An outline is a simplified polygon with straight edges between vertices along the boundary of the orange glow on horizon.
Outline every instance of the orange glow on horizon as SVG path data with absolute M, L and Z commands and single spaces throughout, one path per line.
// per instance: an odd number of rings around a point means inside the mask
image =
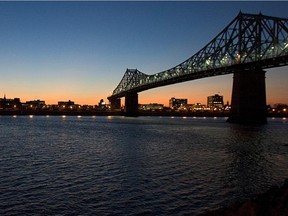
M 224 103 L 225 105 L 228 101 L 231 105 L 231 99 L 233 79 L 233 74 L 228 75 L 206 78 L 171 85 L 148 90 L 138 94 L 138 98 L 139 104 L 159 103 L 169 107 L 169 99 L 173 97 L 178 98 L 183 98 L 188 99 L 188 104 L 198 103 L 207 104 L 207 97 L 216 94 L 223 95 Z M 7 98 L 20 98 L 22 103 L 33 100 L 43 100 L 47 104 L 58 104 L 59 101 L 66 101 L 70 100 L 75 102 L 75 104 L 86 105 L 98 105 L 98 104 L 102 98 L 107 103 L 109 103 L 107 96 L 109 96 L 112 89 L 103 89 L 87 89 L 74 83 L 71 85 L 64 85 L 55 87 L 55 86 L 44 83 L 44 88 L 38 88 L 34 87 L 28 88 L 25 86 L 20 85 L 16 87 L 12 85 L 2 86 L 0 88 L 1 93 L 0 98 L 3 98 L 5 94 Z M 280 69 L 270 69 L 266 74 L 266 98 L 267 104 L 273 105 L 277 103 L 281 103 L 288 104 L 287 89 L 287 72 L 288 67 L 284 67 Z M 125 99 L 121 97 L 121 104 L 125 104 Z
M 166 94 L 156 89 L 145 92 L 139 92 L 138 97 L 139 104 L 146 104 L 155 103 L 162 104 L 165 106 L 169 106 L 169 101 L 171 97 L 180 98 L 184 98 L 188 99 L 188 104 L 198 103 L 207 104 L 207 96 L 218 94 L 223 95 L 224 99 L 224 105 L 228 101 L 231 105 L 231 99 L 232 87 L 230 92 L 213 92 L 207 91 L 209 92 L 203 91 L 198 92 L 188 91 L 183 91 L 179 89 L 179 91 L 175 91 L 174 94 L 170 93 Z M 106 103 L 109 103 L 107 96 L 99 97 L 100 96 L 94 97 L 77 97 L 70 95 L 47 95 L 39 97 L 35 97 L 27 95 L 15 94 L 6 94 L 6 98 L 20 98 L 21 102 L 23 103 L 27 101 L 38 100 L 43 100 L 47 104 L 58 104 L 59 101 L 66 101 L 70 100 L 75 102 L 75 104 L 86 105 L 98 105 L 99 101 L 103 98 Z M 288 104 L 288 98 L 284 93 L 277 93 L 281 90 L 276 91 L 275 89 L 276 94 L 268 90 L 266 92 L 267 104 L 273 105 L 277 103 L 281 103 Z M 121 104 L 125 104 L 125 98 L 121 98 Z M 4 98 L 4 93 L 1 97 L 0 98 Z

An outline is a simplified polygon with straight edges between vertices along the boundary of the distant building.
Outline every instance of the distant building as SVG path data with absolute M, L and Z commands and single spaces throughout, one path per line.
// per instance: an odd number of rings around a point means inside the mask
M 22 105 L 20 101 L 20 98 L 8 99 L 7 100 L 6 95 L 4 95 L 4 98 L 0 98 L 0 110 L 20 110 L 22 107 Z
M 45 101 L 38 100 L 34 100 L 32 101 L 28 101 L 24 104 L 23 105 L 26 109 L 31 110 L 39 110 L 44 108 L 45 106 Z
M 288 105 L 286 104 L 275 104 L 273 110 L 274 113 L 276 111 L 278 113 L 288 113 Z
M 193 112 L 198 111 L 202 111 L 206 110 L 206 106 L 200 103 L 194 103 L 196 104 L 192 104 L 191 107 L 191 111 L 195 111 Z
M 207 107 L 212 108 L 222 108 L 224 104 L 223 100 L 223 96 L 221 96 L 217 94 L 213 95 L 215 96 L 208 96 L 207 99 Z
M 139 105 L 139 109 L 141 110 L 148 111 L 158 111 L 163 110 L 164 106 L 163 104 L 153 103 L 149 103 L 151 104 L 143 104 Z
M 95 108 L 91 105 L 82 105 L 81 108 L 82 111 L 91 111 Z
M 48 110 L 54 111 L 58 111 L 59 109 L 59 105 L 57 104 L 50 104 L 52 105 L 47 105 L 46 108 Z
M 103 99 L 101 99 L 98 104 L 98 110 L 102 111 L 101 110 L 103 111 L 108 109 L 108 106 Z
M 172 109 L 180 109 L 178 108 L 183 107 L 187 105 L 188 100 L 186 99 L 177 99 L 174 97 L 172 97 L 169 101 L 169 107 Z
M 59 101 L 58 104 L 58 109 L 61 110 L 77 110 L 81 108 L 81 106 L 77 104 L 73 103 L 75 102 L 70 100 L 68 101 Z

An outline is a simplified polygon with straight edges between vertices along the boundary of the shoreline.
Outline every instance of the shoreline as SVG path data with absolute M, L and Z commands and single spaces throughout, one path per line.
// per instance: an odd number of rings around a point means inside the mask
M 22 116 L 28 115 L 43 116 L 47 115 L 56 116 L 66 115 L 67 116 L 128 116 L 122 111 L 68 111 L 60 111 L 32 110 L 15 110 L 17 111 L 11 110 L 1 110 L 0 112 L 0 116 L 19 115 L 19 116 L 24 115 Z M 149 112 L 141 112 L 141 111 L 137 113 L 137 115 L 132 117 L 143 116 L 163 116 L 186 117 L 229 117 L 229 112 L 159 112 L 155 111 Z M 284 118 L 288 117 L 288 113 L 267 113 L 266 117 L 269 118 Z
M 281 216 L 288 215 L 288 179 L 286 179 L 283 184 L 279 187 L 280 186 L 273 186 L 265 192 L 261 194 L 256 195 L 256 197 L 246 201 L 233 204 L 230 206 L 221 208 L 214 210 L 209 211 L 200 215 L 205 216 L 257 216 L 274 215 Z

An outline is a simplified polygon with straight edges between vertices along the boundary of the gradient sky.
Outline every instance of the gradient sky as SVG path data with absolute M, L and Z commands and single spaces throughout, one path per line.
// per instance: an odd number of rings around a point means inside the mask
M 152 74 L 172 68 L 193 55 L 209 42 L 238 14 L 240 10 L 244 13 L 261 13 L 266 15 L 282 17 L 288 17 L 288 2 L 188 2 L 183 2 L 0 2 L 0 97 L 5 94 L 9 98 L 20 97 L 22 102 L 37 99 L 45 100 L 47 104 L 54 104 L 61 100 L 72 100 L 79 104 L 97 104 L 102 98 L 107 102 L 107 98 L 117 86 L 127 68 L 135 68 L 147 74 Z M 209 78 L 201 79 L 154 89 L 139 93 L 139 103 L 162 103 L 166 105 L 171 97 L 182 98 L 188 98 L 188 103 L 202 102 L 206 104 L 208 95 L 219 93 L 224 96 L 224 101 L 231 101 L 232 83 L 233 74 Z M 266 74 L 267 103 L 288 103 L 288 67 L 269 69 Z

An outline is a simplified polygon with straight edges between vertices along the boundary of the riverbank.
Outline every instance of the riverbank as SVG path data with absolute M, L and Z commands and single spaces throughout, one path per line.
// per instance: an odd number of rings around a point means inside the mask
M 6 110 L 4 111 L 0 111 L 0 115 L 24 115 L 41 115 L 46 116 L 44 115 L 59 116 L 63 115 L 72 116 L 79 116 L 77 115 L 86 116 L 119 116 L 123 115 L 123 112 L 117 111 L 70 111 L 48 110 L 15 110 L 17 111 L 10 110 Z
M 281 187 L 275 186 L 271 187 L 268 191 L 255 197 L 255 198 L 245 202 L 234 204 L 234 205 L 205 213 L 203 216 L 272 216 L 270 215 L 277 216 L 288 216 L 288 178 Z
M 0 115 L 52 115 L 50 116 L 56 115 L 79 116 L 77 115 L 86 116 L 126 116 L 126 113 L 122 111 L 107 111 L 85 110 L 77 111 L 71 110 L 67 111 L 63 110 L 59 111 L 60 110 L 0 110 Z M 183 117 L 229 117 L 230 113 L 228 112 L 212 112 L 206 111 L 202 112 L 178 112 L 174 111 L 170 112 L 162 111 L 139 111 L 136 116 L 173 116 L 178 117 L 176 116 Z M 267 113 L 267 117 L 272 117 L 279 118 L 288 117 L 288 113 Z

